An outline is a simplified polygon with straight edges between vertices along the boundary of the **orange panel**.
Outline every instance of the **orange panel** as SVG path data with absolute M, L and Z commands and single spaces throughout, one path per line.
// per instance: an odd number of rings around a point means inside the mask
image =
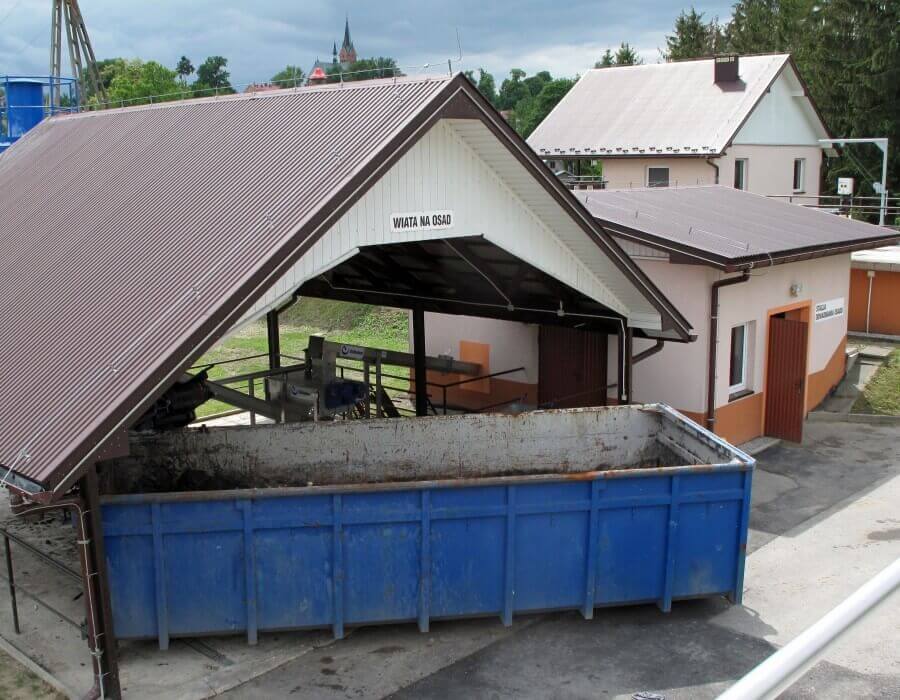
M 479 374 L 483 375 L 490 374 L 490 344 L 464 340 L 459 341 L 459 357 L 460 361 L 475 363 L 481 367 Z M 459 390 L 484 394 L 491 394 L 491 379 L 482 379 L 462 385 Z
M 807 403 L 807 411 L 813 410 L 826 398 L 829 393 L 844 378 L 846 361 L 846 336 L 841 341 L 824 369 L 809 375 L 808 380 Z
M 765 402 L 763 393 L 756 393 L 744 398 L 736 400 L 716 409 L 716 434 L 733 444 L 737 445 L 762 435 L 763 431 L 763 415 Z
M 872 283 L 872 291 L 871 308 L 869 314 L 869 332 L 879 334 L 900 335 L 900 272 L 876 271 Z M 869 283 L 866 270 L 852 268 L 851 277 L 849 327 L 850 331 L 866 332 L 866 316 Z
M 865 332 L 868 289 L 868 279 L 865 270 L 852 268 L 850 276 L 850 284 L 848 308 L 848 331 Z

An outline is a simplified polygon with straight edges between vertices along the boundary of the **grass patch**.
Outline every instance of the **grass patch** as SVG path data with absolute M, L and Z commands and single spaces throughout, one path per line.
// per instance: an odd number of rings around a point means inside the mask
M 852 411 L 858 413 L 865 413 L 885 415 L 900 415 L 900 350 L 894 350 L 867 384 L 862 394 L 858 397 L 853 406 Z
M 42 680 L 16 661 L 4 653 L 0 651 L 0 700 L 39 700 L 60 699 L 64 697 Z
M 301 361 L 310 335 L 320 334 L 332 341 L 395 350 L 407 351 L 409 347 L 408 313 L 402 310 L 344 302 L 303 298 L 280 315 L 280 343 L 282 355 L 301 359 L 297 360 L 284 359 L 283 364 Z M 266 355 L 268 351 L 265 322 L 258 322 L 247 326 L 215 346 L 197 362 L 197 366 L 228 361 L 209 370 L 209 378 L 213 380 L 266 369 L 268 365 L 267 357 L 245 358 L 257 355 Z M 209 401 L 197 410 L 198 418 L 230 410 L 234 407 L 217 401 Z M 395 380 L 386 384 L 400 389 L 401 383 Z M 257 382 L 257 396 L 262 392 L 261 383 Z M 247 390 L 245 385 L 233 387 L 240 390 Z M 405 374 L 405 370 L 396 373 Z

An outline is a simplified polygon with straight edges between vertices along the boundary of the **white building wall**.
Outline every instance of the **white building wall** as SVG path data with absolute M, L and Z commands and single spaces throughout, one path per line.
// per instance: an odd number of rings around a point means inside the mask
M 538 384 L 538 337 L 539 329 L 538 325 L 464 316 L 453 316 L 429 312 L 425 313 L 426 351 L 429 355 L 448 355 L 460 360 L 460 340 L 489 344 L 489 372 L 493 373 L 524 366 L 525 371 L 512 374 L 503 378 L 508 381 L 529 384 Z
M 722 157 L 715 160 L 720 170 L 720 184 L 733 187 L 735 160 L 740 158 L 747 159 L 747 191 L 762 195 L 792 195 L 794 159 L 799 158 L 805 159 L 803 194 L 810 195 L 810 199 L 798 198 L 797 202 L 815 203 L 811 196 L 818 196 L 820 189 L 821 168 L 823 156 L 821 148 L 817 146 L 793 146 L 749 145 L 732 145 Z
M 719 342 L 717 356 L 716 407 L 727 404 L 729 399 L 730 335 L 732 326 L 753 322 L 749 359 L 751 370 L 750 389 L 755 392 L 763 391 L 767 350 L 768 312 L 773 309 L 809 301 L 814 309 L 816 303 L 843 298 L 846 304 L 849 291 L 850 255 L 841 255 L 757 269 L 748 282 L 722 288 L 720 292 Z M 705 267 L 642 260 L 639 264 L 691 323 L 698 335 L 697 341 L 689 344 L 667 343 L 662 351 L 633 367 L 634 400 L 642 403 L 662 401 L 682 410 L 700 413 L 705 411 L 711 285 L 715 280 L 733 276 Z M 847 332 L 847 313 L 842 317 L 810 324 L 808 374 L 823 371 Z M 611 343 L 609 376 L 614 378 L 617 359 L 615 345 Z M 635 354 L 650 346 L 651 342 L 638 340 L 634 347 Z M 793 284 L 800 284 L 803 290 L 795 297 L 789 292 Z
M 764 376 L 767 348 L 767 310 L 807 301 L 812 302 L 812 317 L 816 303 L 843 298 L 845 306 L 849 297 L 850 255 L 846 254 L 759 269 L 752 274 L 750 282 L 722 289 L 720 293 L 720 320 L 719 351 L 717 357 L 717 376 L 716 405 L 720 406 L 728 402 L 728 388 L 730 329 L 740 323 L 756 322 L 751 347 L 752 384 L 749 388 L 755 392 L 764 391 Z M 847 311 L 842 316 L 817 323 L 811 318 L 809 330 L 809 349 L 807 375 L 824 370 L 847 331 Z M 795 284 L 801 285 L 801 292 L 795 297 L 790 294 L 790 287 Z
M 735 136 L 732 142 L 736 145 L 760 145 L 819 146 L 818 139 L 827 137 L 807 98 L 802 87 L 792 70 L 786 68 L 772 85 Z
M 639 260 L 638 264 L 687 319 L 699 338 L 693 343 L 666 343 L 662 351 L 634 365 L 632 375 L 634 385 L 633 400 L 640 403 L 663 402 L 681 410 L 700 412 L 705 408 L 705 387 L 706 345 L 708 337 L 710 285 L 718 274 L 709 267 L 672 264 L 661 260 Z M 615 338 L 611 338 L 608 374 L 611 382 L 615 380 L 618 360 Z M 653 341 L 636 339 L 633 348 L 634 355 L 652 346 Z M 616 396 L 613 389 L 608 395 Z

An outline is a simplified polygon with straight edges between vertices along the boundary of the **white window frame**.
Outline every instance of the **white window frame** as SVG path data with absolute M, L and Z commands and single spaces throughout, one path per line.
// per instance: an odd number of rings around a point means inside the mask
M 739 190 L 746 191 L 748 187 L 748 158 L 736 158 L 734 162 L 735 169 L 733 181 L 737 179 L 737 174 L 739 163 L 742 168 L 741 176 L 742 184 L 740 188 L 734 187 Z
M 729 395 L 741 392 L 747 391 L 749 387 L 748 377 L 749 369 L 749 346 L 751 326 L 751 322 L 747 322 L 731 327 L 729 331 L 729 367 L 728 371 L 729 383 Z M 741 380 L 735 384 L 731 384 L 731 363 L 733 355 L 731 350 L 732 340 L 734 332 L 737 328 L 743 328 L 743 340 L 741 374 Z
M 649 165 L 646 169 L 645 179 L 645 183 L 647 187 L 663 187 L 659 185 L 650 185 L 650 170 L 653 169 L 663 170 L 663 169 L 667 171 L 666 183 L 665 187 L 669 187 L 671 183 L 671 170 L 669 166 L 663 166 Z
M 794 158 L 792 166 L 792 192 L 796 194 L 803 193 L 805 192 L 806 169 L 806 158 Z M 799 180 L 799 188 L 796 187 L 797 183 L 797 164 L 800 163 Z

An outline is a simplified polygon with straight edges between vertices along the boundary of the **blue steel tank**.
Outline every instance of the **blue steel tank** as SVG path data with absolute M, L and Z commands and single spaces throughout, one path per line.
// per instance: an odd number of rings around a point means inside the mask
M 5 98 L 0 106 L 0 153 L 49 115 L 59 112 L 78 111 L 78 97 L 74 79 L 43 76 L 2 76 L 0 80 L 0 86 L 3 90 Z M 57 94 L 56 104 L 51 105 L 51 90 Z

